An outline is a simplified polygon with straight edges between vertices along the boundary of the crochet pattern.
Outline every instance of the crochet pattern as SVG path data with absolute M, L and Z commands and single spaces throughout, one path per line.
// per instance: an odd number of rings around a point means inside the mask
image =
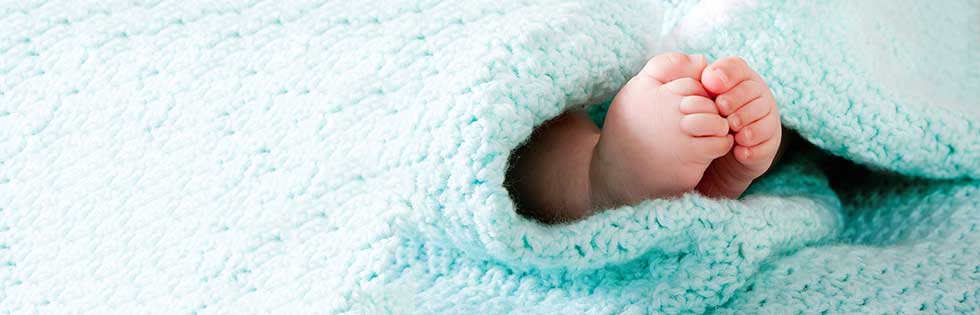
M 40 1 L 0 5 L 0 313 L 164 313 L 535 314 L 980 313 L 980 74 L 980 9 L 975 1 L 903 1 L 883 3 L 845 1 L 486 1 L 316 1 L 304 3 L 259 0 L 238 2 L 132 1 L 110 4 Z M 773 87 L 784 123 L 819 148 L 792 152 L 740 200 L 714 200 L 692 194 L 605 211 L 571 224 L 546 226 L 518 215 L 503 183 L 510 152 L 528 138 L 534 127 L 568 109 L 607 101 L 653 54 L 670 49 L 716 57 L 735 55 L 745 58 Z M 872 178 L 832 185 L 823 167 L 832 155 L 875 169 Z M 731 6 L 719 13 L 710 10 L 721 2 Z

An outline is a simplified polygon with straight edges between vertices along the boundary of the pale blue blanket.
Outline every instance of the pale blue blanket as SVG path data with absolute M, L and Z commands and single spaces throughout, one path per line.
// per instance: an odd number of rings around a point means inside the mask
M 89 5 L 76 2 L 36 1 L 0 4 L 0 313 L 435 313 L 439 314 L 766 313 L 979 313 L 980 309 L 980 12 L 977 1 L 677 1 L 489 1 L 315 1 L 310 3 L 137 1 Z M 785 123 L 820 149 L 797 149 L 741 200 L 710 200 L 694 194 L 607 211 L 570 225 L 546 226 L 517 215 L 503 183 L 509 155 L 539 124 L 569 108 L 606 101 L 651 55 L 666 50 L 744 57 L 772 85 Z M 874 171 L 838 174 L 829 182 L 825 169 L 840 156 Z

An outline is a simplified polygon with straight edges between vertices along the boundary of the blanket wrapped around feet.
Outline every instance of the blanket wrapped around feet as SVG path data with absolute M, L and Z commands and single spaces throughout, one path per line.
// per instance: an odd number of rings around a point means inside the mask
M 462 2 L 318 1 L 289 5 L 276 1 L 219 2 L 143 1 L 98 5 L 44 1 L 0 5 L 0 311 L 6 313 L 123 312 L 257 313 L 294 311 L 363 314 L 388 313 L 980 313 L 980 74 L 980 29 L 977 1 L 795 1 L 630 1 Z M 665 50 L 744 57 L 772 86 L 786 124 L 820 149 L 797 149 L 740 200 L 713 200 L 694 194 L 610 210 L 571 224 L 549 227 L 517 215 L 503 180 L 510 152 L 528 138 L 533 128 L 569 108 L 606 101 L 652 54 Z M 829 181 L 823 162 L 836 155 L 875 170 L 862 180 Z

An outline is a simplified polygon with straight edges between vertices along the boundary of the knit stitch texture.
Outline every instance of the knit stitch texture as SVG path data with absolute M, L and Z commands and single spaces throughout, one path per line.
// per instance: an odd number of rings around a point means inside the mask
M 980 21 L 977 1 L 459 1 L 214 1 L 132 1 L 104 4 L 43 0 L 0 4 L 0 313 L 136 313 L 531 314 L 705 314 L 980 313 L 980 86 Z M 528 138 L 533 128 L 567 109 L 607 101 L 649 56 L 667 49 L 744 58 L 772 85 L 785 123 L 818 148 L 794 151 L 740 200 L 713 200 L 694 194 L 605 211 L 578 222 L 549 227 L 518 215 L 503 183 L 510 152 Z M 868 178 L 832 183 L 824 169 L 832 155 L 875 169 Z

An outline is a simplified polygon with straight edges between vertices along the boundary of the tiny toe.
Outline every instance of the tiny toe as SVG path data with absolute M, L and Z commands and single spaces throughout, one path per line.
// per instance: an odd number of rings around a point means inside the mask
M 753 123 L 746 126 L 736 133 L 735 139 L 738 144 L 742 146 L 754 146 L 775 136 L 780 130 L 779 116 L 772 113 Z
M 698 142 L 696 148 L 695 146 L 696 153 L 705 158 L 706 162 L 725 155 L 730 151 L 731 151 L 734 144 L 733 136 L 729 135 L 722 136 L 702 137 L 694 139 Z
M 718 109 L 714 101 L 702 96 L 693 95 L 691 96 L 686 96 L 682 98 L 679 104 L 679 109 L 681 113 L 686 114 L 705 113 L 714 114 L 718 114 Z
M 754 80 L 745 80 L 723 94 L 717 96 L 716 100 L 720 113 L 727 116 L 737 111 L 743 106 L 763 96 L 764 92 L 767 88 L 764 84 Z
M 729 129 L 727 120 L 716 114 L 697 113 L 683 116 L 680 121 L 680 126 L 682 131 L 691 136 L 699 137 L 710 136 L 723 136 L 728 134 Z
M 718 60 L 704 68 L 702 75 L 702 81 L 708 91 L 715 94 L 721 94 L 725 93 L 743 81 L 747 80 L 755 76 L 754 72 L 744 60 L 738 57 L 727 57 Z
M 774 106 L 772 101 L 766 97 L 758 98 L 743 106 L 735 112 L 729 115 L 727 118 L 732 131 L 738 132 L 744 127 L 753 123 L 754 123 L 769 114 Z
M 671 81 L 661 86 L 661 88 L 666 90 L 676 95 L 688 96 L 695 95 L 707 97 L 708 93 L 705 91 L 700 82 L 695 79 L 688 77 L 686 77 Z
M 749 147 L 747 146 L 736 145 L 733 150 L 736 160 L 740 163 L 745 165 L 756 166 L 763 163 L 771 163 L 777 152 L 781 141 L 779 137 L 774 137 L 757 145 Z M 762 165 L 767 167 L 770 165 Z
M 747 161 L 752 157 L 751 149 L 752 148 L 738 145 L 733 149 L 733 152 L 736 158 L 739 162 L 744 164 Z
M 669 52 L 654 57 L 649 60 L 640 72 L 662 84 L 682 78 L 688 77 L 696 80 L 700 80 L 702 71 L 707 64 L 707 59 L 702 55 L 688 55 L 676 52 Z

